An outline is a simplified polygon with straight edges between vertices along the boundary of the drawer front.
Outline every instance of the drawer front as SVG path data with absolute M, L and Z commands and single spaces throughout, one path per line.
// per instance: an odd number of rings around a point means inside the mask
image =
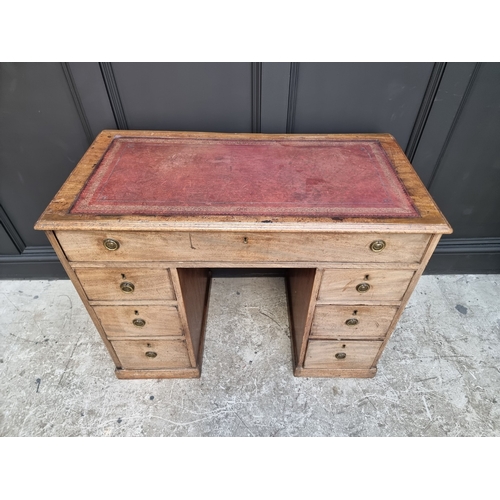
M 337 301 L 377 301 L 392 300 L 397 301 L 401 300 L 408 287 L 410 281 L 415 271 L 410 270 L 363 269 L 326 269 L 323 274 L 319 293 L 318 300 Z
M 179 336 L 183 335 L 183 332 L 177 308 L 169 306 L 123 306 L 94 306 L 94 309 L 108 337 L 132 337 Z
M 191 367 L 189 360 L 187 348 L 185 341 L 181 340 L 137 340 L 123 341 L 110 341 L 121 363 L 122 368 L 127 369 L 156 369 L 179 368 L 187 368 Z
M 197 232 L 103 232 L 59 231 L 57 235 L 69 261 L 208 261 L 217 262 L 221 261 L 291 262 L 309 261 L 316 262 L 382 262 L 415 263 L 420 262 L 429 238 L 427 234 L 375 234 L 291 233 Z
M 308 344 L 306 355 L 304 363 L 304 368 L 333 369 L 367 369 L 371 368 L 375 358 L 382 344 L 382 341 L 355 341 L 311 340 Z
M 396 306 L 347 306 L 325 305 L 318 305 L 315 310 L 311 331 L 311 337 L 319 336 L 324 337 L 330 337 L 338 339 L 346 339 L 360 337 L 384 337 L 398 309 Z
M 132 301 L 157 299 L 162 300 L 176 300 L 168 269 L 160 268 L 131 268 L 79 268 L 75 271 L 86 293 L 89 300 L 128 300 Z

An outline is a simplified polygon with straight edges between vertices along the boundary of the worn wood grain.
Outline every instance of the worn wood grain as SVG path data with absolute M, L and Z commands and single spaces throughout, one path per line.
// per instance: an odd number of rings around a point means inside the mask
M 244 262 L 244 268 L 315 268 L 320 267 L 327 268 L 350 269 L 358 269 L 365 268 L 367 264 L 363 262 L 359 263 L 347 262 L 321 262 L 317 261 L 303 262 L 264 262 L 256 261 L 254 262 Z M 219 268 L 242 268 L 242 262 L 238 261 L 219 261 L 154 261 L 154 267 L 173 268 L 183 267 L 196 268 L 202 267 Z M 78 262 L 72 261 L 71 265 L 74 269 L 81 268 L 114 268 L 121 267 L 126 263 L 122 262 L 98 261 L 82 261 Z M 389 262 L 387 263 L 370 263 L 370 268 L 385 269 L 411 269 L 415 270 L 419 268 L 419 264 Z M 151 261 L 133 261 L 133 267 L 151 267 Z
M 189 358 L 185 340 L 169 340 L 145 339 L 143 340 L 112 340 L 111 343 L 120 361 L 121 367 L 125 369 L 142 369 L 146 370 L 157 369 L 180 368 L 190 368 L 191 364 Z M 150 358 L 154 353 L 156 356 Z M 151 352 L 150 356 L 146 355 Z
M 114 300 L 131 300 L 129 301 L 156 299 L 159 300 L 174 300 L 175 296 L 172 285 L 168 269 L 156 268 L 137 268 L 126 266 L 119 268 L 79 268 L 74 270 L 79 279 L 84 289 L 89 300 L 113 301 Z M 122 283 L 131 283 L 135 286 L 133 292 L 129 293 L 123 292 L 121 288 Z
M 340 369 L 344 370 L 353 369 L 370 369 L 374 364 L 374 360 L 382 344 L 382 341 L 355 341 L 347 340 L 343 341 L 325 340 L 309 340 L 304 363 L 304 368 L 329 369 Z
M 364 269 L 346 269 L 338 270 L 326 269 L 323 274 L 318 299 L 331 301 L 342 300 L 357 301 L 355 300 L 370 301 L 401 300 L 404 294 L 407 289 L 414 272 L 410 270 L 388 270 L 372 269 L 368 267 Z M 363 284 L 369 285 L 368 291 L 362 293 L 357 290 L 357 287 Z
M 143 305 L 141 306 L 135 305 L 120 305 L 94 306 L 95 311 L 108 337 L 144 337 L 167 336 L 178 336 L 183 335 L 183 331 L 179 317 L 179 313 L 177 307 Z M 146 324 L 141 326 L 141 320 Z M 136 325 L 139 319 L 139 326 Z
M 317 378 L 373 378 L 377 372 L 377 368 L 363 369 L 346 369 L 342 368 L 338 369 L 334 368 L 327 369 L 323 368 L 306 368 L 298 366 L 294 368 L 294 376 L 298 377 Z
M 136 306 L 147 306 L 149 305 L 177 307 L 177 301 L 171 300 L 152 299 L 130 300 L 126 300 L 121 299 L 117 300 L 89 300 L 90 305 L 95 306 L 117 306 L 124 305 L 122 306 L 130 305 L 131 301 Z
M 401 303 L 401 300 L 372 300 L 360 298 L 355 298 L 351 299 L 345 300 L 334 299 L 336 300 L 331 299 L 317 300 L 315 305 L 326 305 L 333 304 L 347 306 L 394 306 L 399 307 Z
M 321 271 L 314 269 L 290 269 L 287 276 L 288 301 L 293 355 L 295 365 L 303 363 L 303 359 L 314 308 L 314 304 L 317 293 L 321 275 Z
M 161 369 L 116 369 L 115 374 L 118 379 L 124 379 L 128 380 L 139 379 L 181 379 L 200 378 L 201 374 L 200 366 L 195 368 L 183 368 Z
M 204 328 L 208 306 L 208 300 L 210 280 L 210 274 L 208 269 L 191 269 L 171 268 L 171 274 L 179 305 L 180 317 L 185 331 L 188 332 L 187 341 L 192 366 L 197 366 L 201 361 L 201 355 L 203 351 Z
M 150 232 L 88 231 L 59 231 L 57 235 L 69 261 L 166 261 L 173 260 L 202 262 L 224 260 L 231 262 L 310 262 L 308 261 L 383 263 L 393 262 L 414 264 L 420 261 L 428 242 L 429 236 L 425 234 L 351 234 L 319 233 L 311 234 L 283 232 L 278 234 L 246 232 L 168 232 L 154 231 Z M 118 250 L 110 252 L 104 247 L 103 241 L 109 238 L 118 241 L 120 245 Z M 384 240 L 387 246 L 382 252 L 377 253 L 370 250 L 371 243 L 378 240 Z
M 361 306 L 317 305 L 315 309 L 311 330 L 310 338 L 324 338 L 341 339 L 364 338 L 384 338 L 398 309 L 398 306 Z

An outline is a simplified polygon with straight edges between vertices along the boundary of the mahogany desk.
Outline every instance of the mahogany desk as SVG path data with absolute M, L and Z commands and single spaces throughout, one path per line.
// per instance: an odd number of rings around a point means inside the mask
M 296 376 L 331 377 L 373 377 L 381 354 L 417 282 L 443 233 L 452 230 L 391 135 L 285 135 L 107 131 L 102 131 L 37 222 L 35 229 L 44 230 L 81 298 L 112 357 L 118 378 L 184 378 L 200 376 L 212 268 L 286 268 L 294 372 Z

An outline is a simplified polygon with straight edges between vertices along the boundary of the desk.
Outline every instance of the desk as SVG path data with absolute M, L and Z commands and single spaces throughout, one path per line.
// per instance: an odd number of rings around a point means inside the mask
M 294 375 L 312 377 L 373 377 L 378 361 L 415 286 L 442 235 L 452 231 L 393 137 L 387 134 L 328 135 L 285 135 L 123 131 L 102 131 L 37 222 L 35 229 L 44 230 L 86 307 L 113 360 L 118 378 L 189 378 L 201 375 L 206 315 L 209 303 L 211 270 L 217 268 L 281 268 L 286 270 Z

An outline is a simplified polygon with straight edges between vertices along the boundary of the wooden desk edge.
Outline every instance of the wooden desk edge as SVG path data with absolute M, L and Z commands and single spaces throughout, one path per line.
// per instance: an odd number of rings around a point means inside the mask
M 115 130 L 104 130 L 96 138 L 34 226 L 36 230 L 68 230 L 72 229 L 87 230 L 97 229 L 104 230 L 158 230 L 175 231 L 216 230 L 273 231 L 356 232 L 361 231 L 384 232 L 421 232 L 451 234 L 451 228 L 394 138 L 389 134 L 228 134 L 221 133 Z M 270 140 L 283 140 L 287 141 L 329 139 L 337 141 L 360 141 L 370 139 L 379 141 L 404 184 L 407 191 L 420 213 L 420 217 L 399 219 L 357 218 L 264 217 L 208 216 L 141 216 L 137 215 L 119 216 L 74 215 L 68 212 L 113 139 L 119 137 L 163 137 L 186 138 L 207 137 L 223 139 Z
M 193 378 L 200 378 L 201 374 L 201 367 L 198 366 L 193 368 L 171 369 L 144 370 L 138 369 L 137 370 L 131 369 L 122 369 L 118 368 L 115 370 L 115 374 L 118 379 L 170 379 Z
M 377 372 L 377 367 L 366 369 L 322 369 L 295 367 L 294 370 L 294 376 L 297 377 L 324 378 L 331 378 L 335 377 L 344 378 L 373 378 Z

